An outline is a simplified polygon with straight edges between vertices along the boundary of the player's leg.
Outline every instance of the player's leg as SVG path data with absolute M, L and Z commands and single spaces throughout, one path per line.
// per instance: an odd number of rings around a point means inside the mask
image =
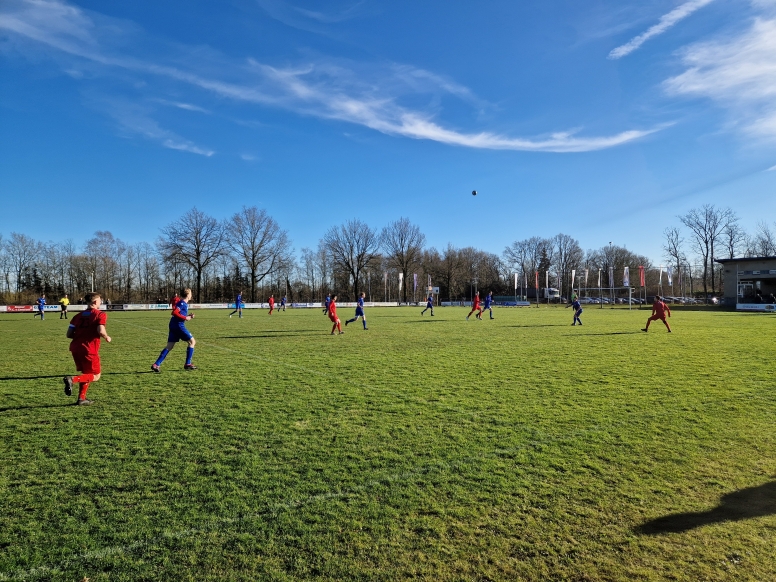
M 171 330 L 168 338 L 168 342 L 165 348 L 161 351 L 159 356 L 156 361 L 151 367 L 152 371 L 156 372 L 160 372 L 160 367 L 162 363 L 165 359 L 169 353 L 175 346 L 179 340 L 177 336 Z
M 336 321 L 336 327 L 339 333 L 340 334 L 344 333 L 341 328 L 341 323 L 339 319 L 339 317 Z
M 667 329 L 668 332 L 671 332 L 671 329 L 669 324 L 668 323 L 666 318 L 662 318 L 662 321 Z
M 192 364 L 192 360 L 194 352 L 194 348 L 196 344 L 194 337 L 189 334 L 187 350 L 186 351 L 186 359 L 184 367 L 185 370 L 195 370 L 198 368 Z
M 337 328 L 337 320 L 332 320 L 333 324 L 331 335 L 334 335 Z

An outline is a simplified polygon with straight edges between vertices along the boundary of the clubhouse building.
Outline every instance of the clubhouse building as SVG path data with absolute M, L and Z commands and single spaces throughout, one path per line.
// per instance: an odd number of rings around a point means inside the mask
M 751 258 L 716 259 L 715 261 L 723 266 L 724 296 L 725 305 L 735 305 L 737 310 L 756 311 L 776 311 L 776 257 L 755 257 Z

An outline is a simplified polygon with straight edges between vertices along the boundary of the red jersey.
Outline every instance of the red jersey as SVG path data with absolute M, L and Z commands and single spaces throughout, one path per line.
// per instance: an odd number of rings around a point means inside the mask
M 333 301 L 329 304 L 328 313 L 328 314 L 331 320 L 334 321 L 337 319 L 336 309 L 336 305 L 334 301 Z
M 666 311 L 670 314 L 670 310 L 666 304 L 662 301 L 655 301 L 653 304 L 653 314 L 659 318 L 664 320 Z
M 476 309 L 478 308 L 480 303 L 480 299 L 479 295 L 475 295 L 474 299 L 473 300 L 473 308 Z
M 70 327 L 74 327 L 74 332 L 70 347 L 70 351 L 85 351 L 89 353 L 98 353 L 101 342 L 99 325 L 106 325 L 107 321 L 107 313 L 99 310 L 88 309 L 78 313 L 71 320 Z
M 268 302 L 270 306 L 274 306 L 275 302 L 275 301 L 273 297 L 270 297 L 268 301 Z

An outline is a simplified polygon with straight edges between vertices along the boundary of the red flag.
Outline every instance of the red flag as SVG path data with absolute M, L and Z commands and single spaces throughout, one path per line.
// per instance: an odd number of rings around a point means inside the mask
M 640 265 L 639 267 L 640 285 L 641 287 L 645 287 L 645 274 L 644 267 Z
M 538 297 L 539 281 L 539 273 L 540 272 L 536 271 L 535 276 L 537 293 L 537 297 Z

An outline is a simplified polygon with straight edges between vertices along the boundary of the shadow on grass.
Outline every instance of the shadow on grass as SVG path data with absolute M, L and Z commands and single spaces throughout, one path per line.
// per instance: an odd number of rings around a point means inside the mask
M 22 376 L 0 377 L 0 381 L 28 380 L 57 378 L 61 380 L 66 375 L 77 375 L 74 371 L 72 374 L 67 374 L 65 373 L 54 375 Z M 146 371 L 118 372 L 103 372 L 101 376 L 129 375 L 148 374 L 154 373 L 150 370 Z
M 639 331 L 617 331 L 613 332 L 589 333 L 581 333 L 565 334 L 571 336 L 596 336 L 619 335 L 642 334 L 645 332 Z
M 563 327 L 570 326 L 570 324 L 537 324 L 535 325 L 509 325 L 504 327 L 521 328 L 530 328 L 551 327 Z
M 708 511 L 702 512 L 692 512 L 670 515 L 658 518 L 645 523 L 635 529 L 636 533 L 647 535 L 653 535 L 665 533 L 680 533 L 709 524 L 740 520 L 776 514 L 776 481 L 771 481 L 761 485 L 732 492 L 722 496 L 718 506 Z
M 433 320 L 429 318 L 430 319 L 413 320 L 403 322 L 406 324 L 430 323 L 434 323 L 443 321 L 447 321 L 445 320 L 439 319 L 435 319 Z
M 216 339 L 245 339 L 268 338 L 272 338 L 277 339 L 278 335 L 270 335 L 278 332 L 268 332 L 271 334 L 259 335 L 228 336 L 217 336 Z M 300 333 L 292 332 L 293 331 L 283 332 L 285 337 L 321 335 L 322 330 L 304 330 Z
M 4 407 L 0 407 L 0 413 L 8 411 L 30 409 L 42 409 L 49 408 L 70 407 L 74 407 L 74 401 L 70 401 L 62 404 L 54 404 L 32 405 L 25 405 Z

